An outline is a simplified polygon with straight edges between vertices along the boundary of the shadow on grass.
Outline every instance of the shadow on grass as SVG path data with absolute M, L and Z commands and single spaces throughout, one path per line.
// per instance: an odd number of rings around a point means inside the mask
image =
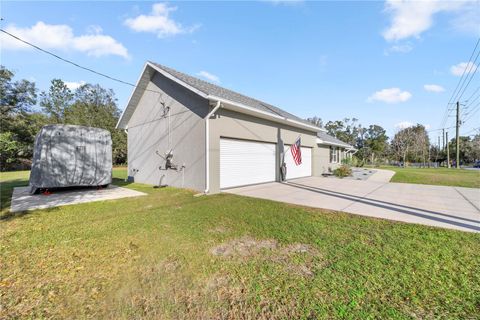
M 112 184 L 118 186 L 122 187 L 127 186 L 133 183 L 134 182 L 126 181 L 125 179 L 117 178 L 112 178 Z
M 27 186 L 28 184 L 28 180 L 24 179 L 14 179 L 16 180 L 12 180 L 4 181 L 0 182 L 0 215 L 3 215 L 3 211 L 9 209 L 11 203 L 11 199 L 14 187 L 18 187 Z

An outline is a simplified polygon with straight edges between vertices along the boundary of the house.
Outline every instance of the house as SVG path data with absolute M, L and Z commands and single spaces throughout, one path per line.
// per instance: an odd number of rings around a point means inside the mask
M 291 179 L 308 176 L 318 176 L 337 164 L 330 161 L 340 162 L 341 155 L 332 160 L 333 150 L 348 150 L 349 146 L 326 134 L 324 129 L 317 127 L 298 117 L 274 106 L 152 62 L 147 62 L 117 125 L 118 129 L 125 129 L 128 134 L 128 170 L 129 178 L 137 182 L 158 185 L 166 185 L 188 188 L 208 193 L 215 193 L 225 188 L 281 180 L 281 166 L 283 153 L 287 168 L 286 179 Z M 301 139 L 302 165 L 295 166 L 289 147 L 300 137 Z
M 319 131 L 317 134 L 317 143 L 323 153 L 320 157 L 322 159 L 321 163 L 321 167 L 324 172 L 329 172 L 334 170 L 341 164 L 343 160 L 348 159 L 357 151 L 353 146 L 346 143 L 330 135 L 323 131 Z M 328 155 L 324 153 L 328 151 Z

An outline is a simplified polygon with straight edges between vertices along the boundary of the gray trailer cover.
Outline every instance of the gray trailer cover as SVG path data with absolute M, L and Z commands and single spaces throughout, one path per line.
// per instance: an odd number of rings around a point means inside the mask
M 51 188 L 81 186 L 100 186 L 110 184 L 112 179 L 112 145 L 110 132 L 104 129 L 72 125 L 48 125 L 43 127 L 37 135 L 35 141 L 32 168 L 30 175 L 30 184 L 32 193 L 40 188 Z

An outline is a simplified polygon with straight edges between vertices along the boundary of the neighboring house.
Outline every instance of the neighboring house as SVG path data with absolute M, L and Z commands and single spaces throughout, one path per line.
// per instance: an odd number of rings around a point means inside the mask
M 316 135 L 325 130 L 276 107 L 152 62 L 147 62 L 117 126 L 128 132 L 128 173 L 130 178 L 137 182 L 158 185 L 166 185 L 188 188 L 209 193 L 215 193 L 225 188 L 281 180 L 280 168 L 283 153 L 287 169 L 287 179 L 309 176 L 319 176 L 330 168 L 330 147 L 338 147 L 336 138 L 333 143 Z M 301 137 L 302 164 L 296 167 L 288 147 Z

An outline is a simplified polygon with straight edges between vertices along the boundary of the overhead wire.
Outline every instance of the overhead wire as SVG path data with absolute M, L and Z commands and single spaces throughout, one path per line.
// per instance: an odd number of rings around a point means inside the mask
M 0 27 L 0 32 L 1 32 L 19 41 L 40 51 L 64 62 L 72 65 L 76 67 L 95 74 L 119 83 L 130 86 L 136 88 L 140 88 L 137 85 L 106 74 L 95 70 L 91 68 L 83 66 L 75 62 L 68 59 L 62 57 L 54 53 L 44 49 L 36 45 L 17 36 L 1 28 Z M 153 92 L 158 94 L 163 95 L 163 93 L 159 91 L 153 90 L 146 88 L 141 88 L 146 91 Z
M 447 121 L 451 111 L 450 107 L 452 103 L 458 95 L 458 94 L 462 89 L 463 88 L 459 85 L 464 83 L 466 78 L 464 78 L 468 67 L 471 66 L 470 61 L 472 61 L 473 56 L 474 56 L 480 42 L 480 36 L 477 41 L 465 68 L 458 83 L 453 92 L 448 102 L 447 101 L 446 109 L 444 113 L 444 115 L 441 121 L 440 127 L 444 127 Z

